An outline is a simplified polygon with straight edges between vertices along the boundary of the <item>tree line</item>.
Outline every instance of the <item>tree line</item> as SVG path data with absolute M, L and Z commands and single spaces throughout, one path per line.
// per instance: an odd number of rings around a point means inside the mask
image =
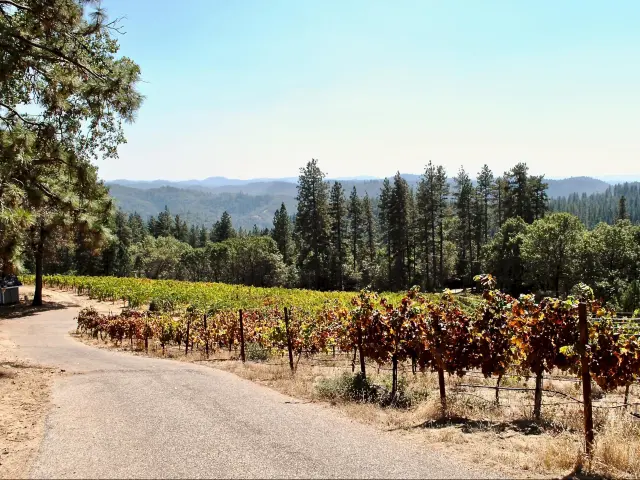
M 497 277 L 500 288 L 515 295 L 526 292 L 560 296 L 568 294 L 572 286 L 582 280 L 592 286 L 596 294 L 630 311 L 640 306 L 640 286 L 636 280 L 640 255 L 640 228 L 626 218 L 624 202 L 619 203 L 618 221 L 612 225 L 602 223 L 588 231 L 578 217 L 567 213 L 550 213 L 543 176 L 532 176 L 522 162 L 498 177 L 485 165 L 474 182 L 462 167 L 450 186 L 445 169 L 430 162 L 414 189 L 398 174 L 384 181 L 379 197 L 359 196 L 355 186 L 347 195 L 340 182 L 327 182 L 316 159 L 302 167 L 298 182 L 298 209 L 291 215 L 283 204 L 274 214 L 272 229 L 234 229 L 231 216 L 226 212 L 211 227 L 190 225 L 167 209 L 146 220 L 136 213 L 127 215 L 120 210 L 110 217 L 106 226 L 114 235 L 98 254 L 79 237 L 58 238 L 47 263 L 47 272 L 92 275 L 136 276 L 201 281 L 214 281 L 260 286 L 282 286 L 324 290 L 357 290 L 368 286 L 377 290 L 402 291 L 418 284 L 425 292 L 472 286 L 474 276 L 485 271 Z
M 551 199 L 549 204 L 551 211 L 569 212 L 575 215 L 589 228 L 594 228 L 600 221 L 612 224 L 621 218 L 630 220 L 634 223 L 640 222 L 640 183 L 634 182 L 615 185 L 608 188 L 605 192 L 588 195 L 573 194 L 568 196 Z

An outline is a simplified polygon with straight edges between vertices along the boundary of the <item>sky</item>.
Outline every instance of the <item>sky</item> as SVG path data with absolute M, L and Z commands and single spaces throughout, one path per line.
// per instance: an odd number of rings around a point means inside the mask
M 475 174 L 486 162 L 497 174 L 524 160 L 533 173 L 553 178 L 584 175 L 604 177 L 640 174 L 640 3 L 636 0 L 610 2 L 583 0 L 546 1 L 312 0 L 102 0 L 110 19 L 122 17 L 121 53 L 140 64 L 143 81 L 138 87 L 146 98 L 134 124 L 124 127 L 128 143 L 119 148 L 119 159 L 98 162 L 103 179 L 174 180 L 224 176 L 239 179 L 293 176 L 312 158 L 317 158 L 322 169 L 331 177 L 367 175 L 381 177 L 396 173 L 421 173 L 429 160 L 445 166 L 451 175 L 461 167 Z

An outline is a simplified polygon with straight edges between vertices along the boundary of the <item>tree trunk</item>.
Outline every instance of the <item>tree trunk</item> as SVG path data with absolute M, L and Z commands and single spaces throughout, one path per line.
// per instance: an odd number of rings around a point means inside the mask
M 34 306 L 42 306 L 43 304 L 42 296 L 43 282 L 43 272 L 44 250 L 44 241 L 42 237 L 42 230 L 40 236 L 40 237 L 36 246 L 34 254 L 35 258 L 35 289 L 34 296 L 32 304 Z
M 624 400 L 624 406 L 626 410 L 628 408 L 629 398 L 630 388 L 630 384 L 627 384 L 625 389 Z
M 543 371 L 539 371 L 536 375 L 535 395 L 534 402 L 534 410 L 533 414 L 536 421 L 539 421 L 541 417 L 542 395 L 543 385 Z
M 394 402 L 397 394 L 398 378 L 398 360 L 396 355 L 394 354 L 392 357 L 392 383 L 391 400 Z
M 438 373 L 439 387 L 441 404 L 442 416 L 444 417 L 447 411 L 446 402 L 446 395 L 445 382 L 444 371 L 442 368 L 438 368 Z
M 357 351 L 357 348 L 354 348 L 352 362 L 352 373 L 354 373 L 355 369 L 355 363 Z

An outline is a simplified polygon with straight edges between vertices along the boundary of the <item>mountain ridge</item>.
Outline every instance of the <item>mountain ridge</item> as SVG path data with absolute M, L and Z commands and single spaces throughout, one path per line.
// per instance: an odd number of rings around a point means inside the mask
M 284 202 L 290 214 L 294 213 L 297 203 L 295 199 L 297 192 L 296 183 L 285 179 L 207 186 L 200 183 L 169 182 L 171 185 L 162 185 L 160 179 L 146 184 L 147 188 L 136 188 L 136 182 L 124 181 L 125 185 L 115 182 L 107 182 L 112 196 L 118 206 L 128 213 L 139 212 L 145 219 L 152 215 L 156 215 L 166 207 L 174 214 L 178 214 L 190 224 L 204 224 L 210 227 L 226 210 L 232 217 L 234 226 L 249 229 L 256 225 L 261 228 L 270 227 L 276 210 Z M 601 193 L 611 186 L 607 183 L 590 177 L 572 177 L 565 179 L 547 179 L 549 186 L 548 193 L 551 198 L 567 196 L 573 193 L 583 194 Z M 347 179 L 341 180 L 347 196 L 355 185 L 360 196 L 367 194 L 372 197 L 377 197 L 382 186 L 383 179 Z M 402 175 L 412 187 L 416 186 L 420 176 L 412 174 Z M 223 177 L 209 177 L 209 185 L 228 180 Z

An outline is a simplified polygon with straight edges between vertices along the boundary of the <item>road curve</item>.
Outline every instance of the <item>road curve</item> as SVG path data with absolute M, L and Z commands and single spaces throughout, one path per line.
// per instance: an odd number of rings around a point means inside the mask
M 31 471 L 33 478 L 406 478 L 490 478 L 498 475 L 465 464 L 453 457 L 424 450 L 397 436 L 351 420 L 330 408 L 315 404 L 306 404 L 226 372 L 203 366 L 137 356 L 90 347 L 67 335 L 75 326 L 76 308 L 41 312 L 35 315 L 3 322 L 2 335 L 15 344 L 19 358 L 67 370 L 53 385 L 52 408 L 46 420 L 44 437 Z

